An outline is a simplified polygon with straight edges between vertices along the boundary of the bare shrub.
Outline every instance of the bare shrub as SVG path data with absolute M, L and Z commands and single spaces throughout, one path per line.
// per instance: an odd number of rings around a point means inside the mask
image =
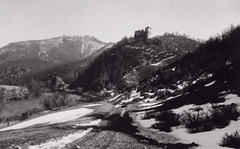
M 169 132 L 173 130 L 170 128 L 176 126 L 180 125 L 179 116 L 180 115 L 175 114 L 173 111 L 169 110 L 168 111 L 164 111 L 157 114 L 155 119 L 159 122 L 154 124 L 150 127 L 158 129 L 161 131 Z
M 221 142 L 221 146 L 228 147 L 236 148 L 240 148 L 240 131 L 237 131 L 237 130 L 231 134 L 229 134 L 225 133 L 225 134 L 222 138 Z
M 199 132 L 208 131 L 212 130 L 216 128 L 222 128 L 227 126 L 230 122 L 230 120 L 237 120 L 237 119 L 240 115 L 240 113 L 236 104 L 232 104 L 230 105 L 220 105 L 213 107 L 207 111 L 205 112 L 200 110 L 196 111 L 189 111 L 185 112 L 182 114 L 181 123 L 185 125 L 185 126 L 189 131 L 190 133 L 194 133 Z
M 59 93 L 57 92 L 52 95 L 46 97 L 43 101 L 44 109 L 47 110 L 53 110 L 58 108 L 63 107 L 67 105 L 68 105 L 67 99 L 69 95 L 69 94 L 65 92 L 63 93 Z

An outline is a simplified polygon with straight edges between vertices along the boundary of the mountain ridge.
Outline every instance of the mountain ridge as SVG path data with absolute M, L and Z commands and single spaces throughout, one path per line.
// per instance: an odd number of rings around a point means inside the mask
M 32 40 L 16 42 L 11 43 L 1 48 L 0 49 L 0 63 L 5 63 L 3 62 L 17 60 L 21 59 L 38 58 L 45 61 L 49 61 L 55 63 L 62 63 L 74 60 L 76 60 L 84 58 L 88 56 L 93 52 L 110 43 L 106 43 L 102 42 L 101 41 L 92 36 L 86 35 L 82 36 L 64 36 L 47 39 L 41 40 Z
M 15 85 L 19 85 L 20 80 L 24 77 L 26 77 L 33 73 L 35 74 L 62 64 L 78 61 L 86 58 L 92 54 L 97 53 L 98 50 L 103 49 L 107 48 L 113 44 L 111 43 L 105 43 L 92 36 L 86 35 L 82 36 L 64 36 L 47 39 L 41 40 L 32 40 L 16 42 L 11 43 L 1 48 L 0 49 L 0 83 L 2 84 Z

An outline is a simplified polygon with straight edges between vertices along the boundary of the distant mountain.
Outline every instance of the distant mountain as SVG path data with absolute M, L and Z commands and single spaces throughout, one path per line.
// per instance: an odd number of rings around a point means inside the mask
M 200 42 L 196 41 L 185 36 L 178 35 L 172 34 L 164 34 L 163 36 L 159 36 L 152 38 L 147 41 L 137 40 L 133 38 L 124 38 L 119 42 L 112 47 L 101 54 L 95 59 L 77 79 L 72 85 L 73 88 L 80 86 L 87 90 L 91 89 L 100 90 L 103 88 L 103 82 L 106 86 L 109 85 L 114 85 L 120 88 L 128 86 L 136 85 L 141 81 L 153 71 L 168 64 L 173 61 L 177 60 L 187 53 L 194 51 L 194 49 L 200 45 Z M 107 76 L 105 80 L 103 76 Z
M 107 44 L 109 45 L 105 46 L 98 50 L 92 53 L 92 54 L 85 58 L 80 60 L 77 60 L 69 62 L 52 67 L 44 70 L 40 72 L 33 73 L 29 75 L 22 79 L 25 80 L 30 77 L 30 78 L 34 78 L 32 79 L 37 80 L 45 82 L 53 80 L 56 76 L 61 77 L 64 81 L 65 83 L 69 84 L 73 83 L 76 78 L 78 75 L 79 74 L 85 71 L 85 69 L 98 55 L 107 50 L 113 45 L 111 44 Z
M 15 85 L 19 84 L 19 79 L 25 77 L 31 74 L 35 74 L 40 72 L 62 64 L 68 63 L 81 60 L 89 56 L 94 53 L 97 53 L 98 50 L 108 48 L 108 46 L 111 46 L 111 43 L 105 43 L 100 41 L 94 37 L 85 35 L 87 36 L 65 36 L 43 40 L 38 40 L 26 41 L 11 43 L 4 47 L 0 48 L 0 84 L 15 84 Z
M 107 45 L 109 43 L 105 43 L 100 41 L 94 37 L 85 35 L 87 36 L 65 36 L 54 38 L 43 40 L 24 41 L 20 42 L 11 43 L 4 47 L 0 48 L 0 63 L 1 63 L 18 60 L 34 59 L 38 59 L 49 62 L 54 63 L 63 63 L 67 62 L 81 59 L 85 58 L 90 55 L 95 51 Z

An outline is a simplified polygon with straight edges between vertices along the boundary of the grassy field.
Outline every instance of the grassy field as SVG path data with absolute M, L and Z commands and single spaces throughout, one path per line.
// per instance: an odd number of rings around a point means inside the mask
M 50 101 L 52 97 L 51 96 L 57 92 L 54 91 L 49 91 L 44 93 L 39 97 L 35 97 L 37 98 L 30 97 L 29 99 L 17 100 L 10 100 L 9 96 L 7 96 L 3 95 L 8 99 L 7 102 L 4 107 L 0 112 L 0 119 L 3 119 L 1 120 L 8 118 L 7 122 L 8 121 L 17 120 L 23 120 L 27 118 L 33 114 L 38 113 L 45 110 L 44 103 L 43 101 L 47 99 L 50 99 Z M 70 94 L 67 97 L 66 102 L 69 103 L 65 106 L 72 106 L 78 104 L 80 98 L 78 95 Z M 18 86 L 12 86 L 4 85 L 0 85 L 0 88 L 4 88 L 6 89 L 5 93 L 14 89 L 18 90 L 21 88 Z M 3 105 L 3 102 L 0 102 L 0 108 L 2 103 Z
M 40 98 L 36 98 L 27 100 L 12 101 L 8 101 L 7 103 L 3 109 L 0 114 L 0 117 L 9 117 L 19 115 L 28 111 L 30 111 L 34 109 L 42 109 L 43 111 L 43 106 L 41 102 L 41 98 L 39 99 Z

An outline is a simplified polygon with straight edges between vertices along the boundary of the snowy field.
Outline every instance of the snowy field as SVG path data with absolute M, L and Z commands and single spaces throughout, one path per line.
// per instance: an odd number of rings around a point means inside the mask
M 65 136 L 60 139 L 52 140 L 48 142 L 40 144 L 41 145 L 35 145 L 31 146 L 30 145 L 28 149 L 56 149 L 63 148 L 68 144 L 76 140 L 81 138 L 91 131 L 92 131 L 93 128 L 88 128 L 87 130 L 83 131 L 78 131 L 75 133 Z
M 83 108 L 79 108 L 77 109 L 68 110 L 54 113 L 52 113 L 47 115 L 41 116 L 40 117 L 28 120 L 15 125 L 1 129 L 0 130 L 0 131 L 4 131 L 16 129 L 20 129 L 32 126 L 39 124 L 49 125 L 50 124 L 62 123 L 67 122 L 73 120 L 74 120 L 83 116 L 94 111 L 93 109 Z
M 202 132 L 190 134 L 187 129 L 182 126 L 178 127 L 173 127 L 173 131 L 169 133 L 166 133 L 174 136 L 180 139 L 179 142 L 186 143 L 190 143 L 194 142 L 198 144 L 199 144 L 199 146 L 195 148 L 200 149 L 226 149 L 229 147 L 223 147 L 219 146 L 221 142 L 221 140 L 225 133 L 231 134 L 237 130 L 240 130 L 240 119 L 239 117 L 237 121 L 231 121 L 230 123 L 227 127 L 220 129 L 215 129 L 211 131 Z M 173 112 L 179 114 L 183 113 L 184 111 L 188 111 L 197 107 L 201 107 L 203 111 L 207 111 L 212 106 L 209 102 L 208 104 L 200 105 L 202 106 L 192 104 L 186 105 L 176 109 L 172 109 Z M 229 105 L 233 103 L 238 104 L 240 107 L 240 97 L 239 97 L 235 94 L 230 94 L 223 96 L 226 100 L 222 103 L 218 103 L 218 105 Z M 143 127 L 148 128 L 153 124 L 156 123 L 155 119 L 141 120 L 141 118 L 144 114 L 144 112 L 140 112 L 142 113 L 138 113 L 137 120 Z M 146 104 L 141 104 L 141 106 L 148 107 L 152 107 L 156 105 L 156 103 L 144 103 Z M 215 82 L 210 82 L 212 83 L 207 85 L 211 85 Z M 161 132 L 159 133 L 163 133 L 165 132 Z M 155 131 L 158 132 L 158 130 Z
M 236 131 L 236 129 L 240 129 L 240 122 L 239 120 L 237 121 L 231 121 L 230 125 L 222 129 L 216 129 L 212 131 L 203 132 L 191 134 L 188 133 L 186 128 L 175 128 L 172 132 L 168 133 L 180 139 L 179 143 L 180 142 L 186 143 L 190 143 L 194 142 L 200 145 L 199 147 L 196 147 L 196 149 L 226 149 L 229 147 L 223 147 L 219 146 L 221 139 L 224 135 L 226 133 L 230 134 Z

